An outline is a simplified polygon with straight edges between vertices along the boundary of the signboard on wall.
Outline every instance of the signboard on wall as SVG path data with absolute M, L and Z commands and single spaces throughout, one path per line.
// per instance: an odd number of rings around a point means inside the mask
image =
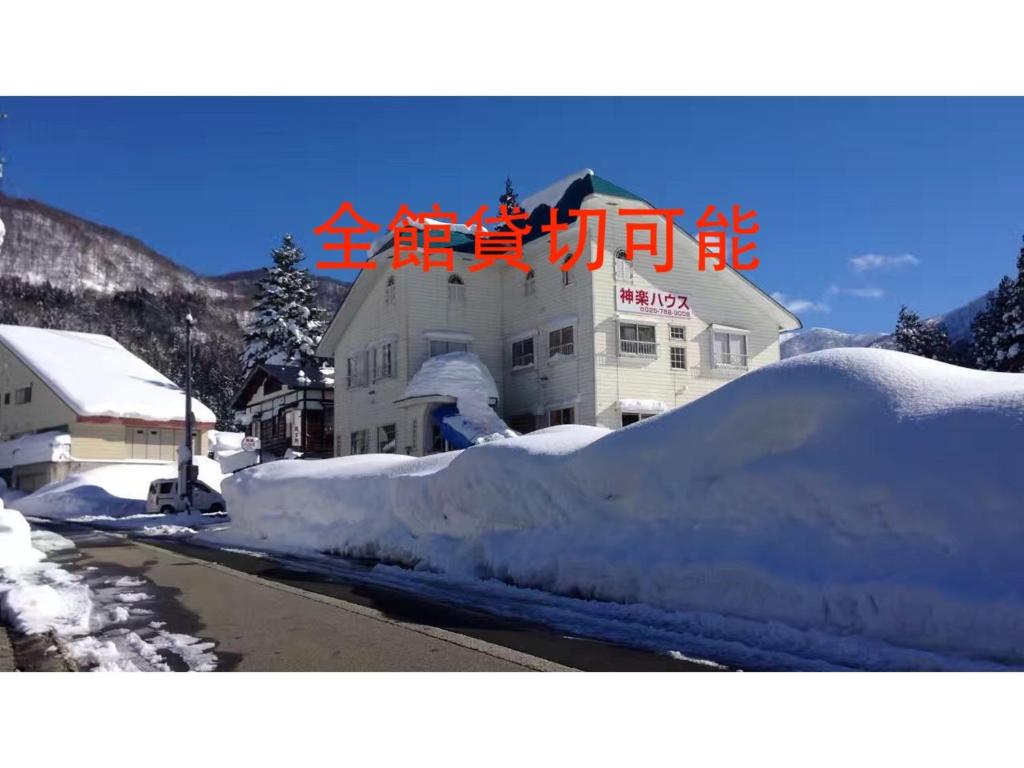
M 680 294 L 648 289 L 639 289 L 631 287 L 615 287 L 615 307 L 617 312 L 642 314 L 687 319 L 691 317 L 691 312 L 688 302 L 688 297 Z

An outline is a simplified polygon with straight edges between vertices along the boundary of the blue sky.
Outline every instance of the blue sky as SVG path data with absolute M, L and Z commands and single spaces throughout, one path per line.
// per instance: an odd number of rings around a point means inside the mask
M 682 224 L 690 231 L 704 206 L 738 204 L 759 211 L 761 267 L 751 276 L 764 289 L 805 304 L 797 309 L 806 326 L 823 325 L 854 331 L 890 330 L 901 302 L 927 315 L 949 310 L 982 293 L 1012 270 L 1024 225 L 1024 99 L 700 99 L 692 98 L 294 99 L 0 99 L 0 110 L 11 116 L 0 128 L 0 149 L 8 158 L 5 192 L 35 198 L 133 234 L 180 263 L 207 275 L 262 266 L 283 232 L 291 231 L 314 259 L 321 243 L 311 232 L 346 198 L 364 215 L 385 225 L 401 202 L 424 211 L 435 202 L 467 216 L 482 204 L 494 205 L 508 174 L 522 196 L 584 166 L 660 205 L 686 208 Z

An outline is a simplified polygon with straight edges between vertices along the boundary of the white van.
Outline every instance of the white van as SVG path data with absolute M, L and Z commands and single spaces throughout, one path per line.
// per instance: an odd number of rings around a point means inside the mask
M 146 503 L 146 514 L 171 514 L 185 511 L 185 499 L 179 498 L 177 478 L 154 480 L 150 485 Z M 226 509 L 224 497 L 201 481 L 193 481 L 193 498 L 195 506 L 200 512 L 224 513 Z

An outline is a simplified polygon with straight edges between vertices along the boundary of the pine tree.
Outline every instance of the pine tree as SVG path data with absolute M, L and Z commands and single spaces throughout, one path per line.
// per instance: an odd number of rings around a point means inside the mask
M 1000 284 L 1000 289 L 1003 293 L 1000 304 L 995 311 L 993 319 L 992 352 L 995 363 L 994 369 L 1009 372 L 1024 372 L 1024 247 L 1022 247 L 1017 260 L 1017 274 L 1016 281 L 1006 277 Z
M 291 235 L 285 234 L 281 245 L 272 252 L 274 266 L 269 268 L 257 284 L 257 293 L 252 320 L 247 329 L 243 359 L 246 370 L 266 361 L 309 365 L 315 356 L 315 348 L 325 328 L 325 313 L 316 303 L 315 282 L 307 269 L 298 267 L 304 257 L 301 249 L 295 244 Z
M 509 212 L 516 208 L 520 207 L 518 194 L 513 187 L 510 177 L 506 177 L 505 186 L 505 192 L 499 198 L 499 204 L 506 207 Z
M 1007 314 L 1015 287 L 1012 279 L 1005 275 L 996 289 L 988 297 L 985 309 L 978 313 L 972 322 L 972 333 L 974 344 L 976 365 L 983 370 L 1000 370 L 1000 358 L 997 352 L 997 340 L 1002 334 L 1004 318 Z
M 908 309 L 905 305 L 901 307 L 894 335 L 896 348 L 900 351 L 940 361 L 949 362 L 952 358 L 951 345 L 946 327 L 942 323 L 922 321 L 918 314 Z

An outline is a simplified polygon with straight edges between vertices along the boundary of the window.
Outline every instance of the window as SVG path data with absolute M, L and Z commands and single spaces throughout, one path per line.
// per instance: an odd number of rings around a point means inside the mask
M 526 367 L 534 364 L 534 338 L 530 337 L 519 341 L 513 342 L 512 347 L 512 364 L 513 368 Z
M 464 342 L 441 340 L 430 340 L 429 345 L 429 357 L 432 357 L 453 352 L 468 352 L 468 343 Z
M 648 413 L 624 412 L 621 415 L 621 423 L 623 427 L 627 426 L 636 422 L 650 418 L 656 414 Z
M 26 404 L 32 402 L 32 389 L 30 385 L 29 387 L 20 388 L 15 390 L 15 404 Z
M 529 296 L 534 295 L 536 291 L 535 274 L 533 269 L 531 269 L 526 275 L 524 281 L 524 295 Z
M 368 453 L 368 430 L 364 429 L 350 433 L 350 454 L 355 455 Z
M 396 453 L 396 424 L 388 424 L 390 425 L 379 426 L 377 430 L 377 444 L 379 453 Z
M 686 340 L 686 328 L 681 326 L 670 326 L 670 367 L 673 369 L 687 369 L 685 342 Z
M 713 362 L 715 367 L 730 368 L 747 368 L 747 343 L 746 334 L 740 333 L 715 331 L 713 335 Z
M 627 250 L 620 248 L 615 251 L 614 267 L 616 279 L 628 281 L 633 281 L 633 261 L 627 258 Z
M 549 333 L 549 358 L 559 355 L 573 356 L 574 352 L 574 330 L 573 326 L 568 326 Z
M 650 325 L 627 323 L 619 323 L 620 353 L 629 355 L 652 356 L 657 356 L 655 333 L 655 327 Z
M 566 408 L 556 409 L 549 412 L 549 425 L 552 426 L 568 424 L 575 424 L 575 411 L 574 407 L 568 407 Z
M 368 354 L 365 350 L 349 356 L 347 363 L 347 388 L 353 388 L 367 386 L 368 382 L 368 372 L 367 368 L 368 358 Z
M 678 347 L 674 346 L 670 348 L 670 367 L 673 369 L 687 369 L 686 358 L 686 349 L 683 347 Z
M 168 495 L 172 493 L 173 483 L 171 482 L 160 482 L 158 493 L 161 495 Z
M 390 275 L 386 283 L 384 296 L 386 305 L 394 305 L 396 298 L 396 289 L 395 278 Z
M 521 434 L 525 434 L 533 431 L 536 427 L 536 417 L 531 413 L 513 415 L 509 419 L 508 424 L 511 429 Z
M 11 401 L 11 396 L 10 392 L 8 392 L 4 394 L 4 403 L 5 405 L 9 405 Z
M 572 284 L 575 282 L 573 274 L 571 269 L 561 271 L 562 279 L 562 285 L 567 286 Z M 571 256 L 567 256 L 563 261 L 563 265 L 568 264 Z
M 372 349 L 373 381 L 381 379 L 394 377 L 393 360 L 393 343 L 388 343 Z
M 452 274 L 448 279 L 448 300 L 449 304 L 464 304 L 466 300 L 466 289 L 463 280 L 457 275 Z

